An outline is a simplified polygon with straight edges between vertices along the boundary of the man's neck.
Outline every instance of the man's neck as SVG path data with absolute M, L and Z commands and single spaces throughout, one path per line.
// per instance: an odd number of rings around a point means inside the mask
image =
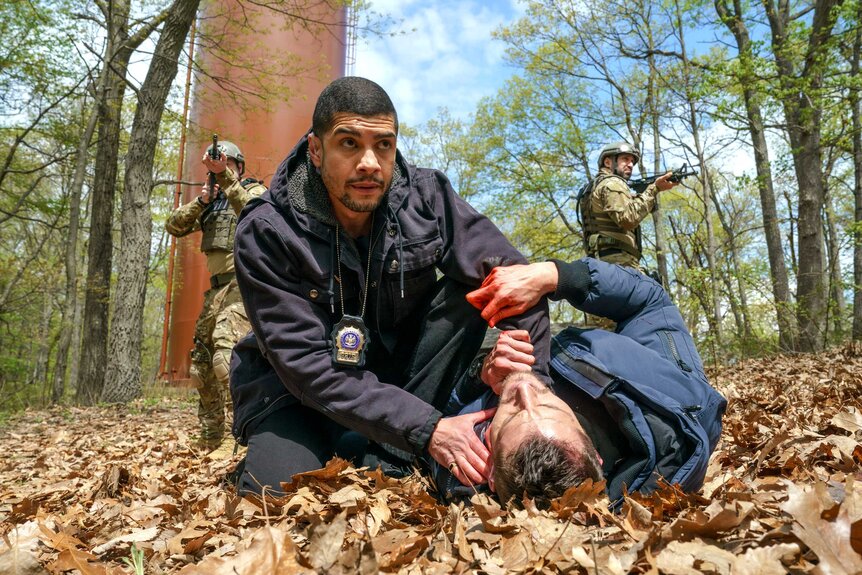
M 372 212 L 352 212 L 349 214 L 336 214 L 336 218 L 339 224 L 351 238 L 357 238 L 371 234 Z

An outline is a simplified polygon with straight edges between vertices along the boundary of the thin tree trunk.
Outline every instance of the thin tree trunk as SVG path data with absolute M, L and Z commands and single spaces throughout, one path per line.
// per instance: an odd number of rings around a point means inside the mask
M 31 385 L 38 385 L 43 391 L 47 377 L 50 346 L 50 322 L 52 309 L 48 290 L 42 293 L 42 314 L 39 321 L 37 342 L 38 341 L 33 371 L 31 378 Z
M 700 129 L 697 114 L 695 99 L 690 86 L 690 79 L 691 71 L 685 43 L 685 38 L 680 5 L 676 1 L 676 22 L 683 67 L 683 81 L 686 98 L 691 132 L 694 143 L 696 156 L 701 167 L 701 177 L 703 197 L 704 217 L 707 234 L 707 244 L 706 255 L 711 283 L 712 293 L 711 314 L 712 318 L 711 323 L 717 344 L 721 348 L 722 340 L 722 334 L 719 285 L 717 275 L 717 266 L 715 258 L 716 248 L 716 243 L 712 219 L 711 180 L 707 172 L 708 168 L 700 137 Z
M 729 279 L 727 279 L 728 293 L 739 328 L 738 332 L 745 340 L 749 341 L 753 339 L 752 334 L 750 317 L 746 291 L 740 262 L 739 247 L 736 241 L 737 236 L 724 213 L 721 203 L 714 195 L 712 199 L 716 214 L 727 238 L 730 262 L 736 282 L 736 289 L 738 293 L 738 306 L 735 302 L 736 298 Z M 726 278 L 726 273 L 721 275 Z M 707 178 L 710 173 L 706 172 Z
M 844 296 L 844 283 L 842 277 L 840 259 L 840 245 L 831 194 L 828 186 L 825 191 L 825 228 L 826 250 L 829 255 L 827 269 L 829 280 L 829 290 L 830 302 L 829 311 L 832 321 L 835 341 L 842 341 L 845 335 L 844 318 L 846 314 L 846 300 Z
M 781 86 L 781 102 L 783 107 L 799 191 L 798 234 L 797 319 L 800 331 L 799 349 L 808 352 L 821 349 L 824 342 L 826 307 L 826 293 L 823 275 L 824 262 L 822 209 L 824 204 L 824 185 L 821 158 L 821 137 L 820 126 L 822 115 L 821 97 L 818 92 L 822 86 L 824 59 L 822 55 L 825 43 L 831 35 L 837 13 L 833 8 L 843 0 L 815 0 L 811 30 L 802 68 L 797 74 L 791 57 L 792 51 L 787 45 L 787 29 L 791 24 L 790 3 L 782 0 L 776 5 L 772 0 L 763 0 L 770 26 L 772 47 Z
M 66 297 L 61 318 L 60 336 L 54 369 L 51 403 L 56 404 L 60 402 L 64 393 L 69 351 L 73 333 L 73 316 L 78 305 L 77 264 L 77 250 L 80 221 L 80 204 L 88 157 L 88 151 L 96 125 L 97 115 L 93 108 L 78 144 L 76 163 L 70 190 L 69 236 L 66 244 L 65 261 L 65 293 Z M 99 83 L 106 77 L 104 67 Z
M 733 0 L 733 15 L 723 0 L 714 0 L 717 13 L 736 39 L 741 68 L 738 82 L 743 94 L 748 122 L 748 128 L 752 143 L 763 224 L 770 270 L 770 276 L 779 333 L 778 342 L 780 350 L 795 350 L 797 346 L 797 321 L 792 306 L 787 270 L 782 245 L 766 136 L 760 104 L 760 97 L 755 88 L 754 56 L 749 33 L 744 21 L 741 0 Z
M 107 359 L 107 342 L 112 252 L 112 227 L 117 177 L 121 114 L 126 84 L 125 79 L 128 63 L 132 52 L 127 45 L 128 36 L 129 0 L 116 0 L 109 4 L 110 14 L 108 21 L 108 44 L 104 66 L 108 69 L 102 91 L 97 96 L 99 130 L 94 179 L 90 195 L 91 215 L 84 311 L 85 318 L 76 401 L 81 404 L 92 405 L 99 399 L 103 385 Z
M 862 340 L 862 101 L 858 84 L 853 84 L 850 89 L 850 98 L 852 118 L 854 181 L 855 221 L 854 231 L 853 268 L 854 287 L 853 294 L 853 321 L 852 338 L 857 341 Z M 862 2 L 857 8 L 857 27 L 854 40 L 851 67 L 851 78 L 860 78 L 860 59 L 862 55 Z
M 653 30 L 647 23 L 645 27 L 648 43 L 648 67 L 649 71 L 648 86 L 648 103 L 650 118 L 653 134 L 653 145 L 655 152 L 653 172 L 657 174 L 661 167 L 661 143 L 660 118 L 657 101 L 657 94 L 656 79 L 658 75 L 655 60 Z M 655 199 L 655 207 L 652 213 L 658 271 L 665 286 L 670 287 L 667 257 L 668 250 L 664 231 L 664 218 L 659 194 Z
M 168 10 L 168 16 L 156 46 L 147 76 L 140 90 L 125 166 L 125 178 L 122 200 L 122 250 L 118 265 L 118 281 L 114 303 L 109 346 L 110 351 L 108 368 L 101 399 L 110 402 L 126 402 L 141 395 L 141 348 L 143 325 L 143 312 L 148 274 L 152 224 L 150 201 L 153 180 L 152 173 L 159 128 L 167 97 L 178 70 L 178 59 L 196 12 L 200 0 L 176 0 Z

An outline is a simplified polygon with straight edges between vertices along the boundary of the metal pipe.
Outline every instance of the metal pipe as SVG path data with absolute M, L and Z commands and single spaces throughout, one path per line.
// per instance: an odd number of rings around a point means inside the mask
M 173 200 L 173 209 L 178 209 L 182 193 L 182 179 L 185 154 L 185 150 L 191 83 L 196 27 L 196 19 L 191 24 L 189 36 L 189 52 L 183 104 L 181 134 L 178 164 L 177 168 L 176 187 Z M 169 329 L 172 301 L 173 281 L 177 238 L 171 235 L 166 285 L 166 293 L 162 342 L 161 347 L 159 371 L 159 379 L 171 379 L 166 372 L 167 354 L 169 335 Z

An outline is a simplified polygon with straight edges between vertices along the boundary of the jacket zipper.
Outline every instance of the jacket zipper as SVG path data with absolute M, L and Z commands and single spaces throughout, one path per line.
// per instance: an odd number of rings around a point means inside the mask
M 678 351 L 675 341 L 672 336 L 671 333 L 665 330 L 660 330 L 659 332 L 664 338 L 671 354 L 676 362 L 679 368 L 686 372 L 691 372 L 692 368 L 682 359 Z

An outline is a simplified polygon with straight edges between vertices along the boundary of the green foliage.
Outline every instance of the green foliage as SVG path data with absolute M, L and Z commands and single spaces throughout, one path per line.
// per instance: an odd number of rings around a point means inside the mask
M 134 570 L 135 575 L 145 575 L 145 560 L 144 551 L 140 549 L 139 550 L 133 542 L 130 549 L 130 558 L 123 557 L 122 559 L 125 564 Z

